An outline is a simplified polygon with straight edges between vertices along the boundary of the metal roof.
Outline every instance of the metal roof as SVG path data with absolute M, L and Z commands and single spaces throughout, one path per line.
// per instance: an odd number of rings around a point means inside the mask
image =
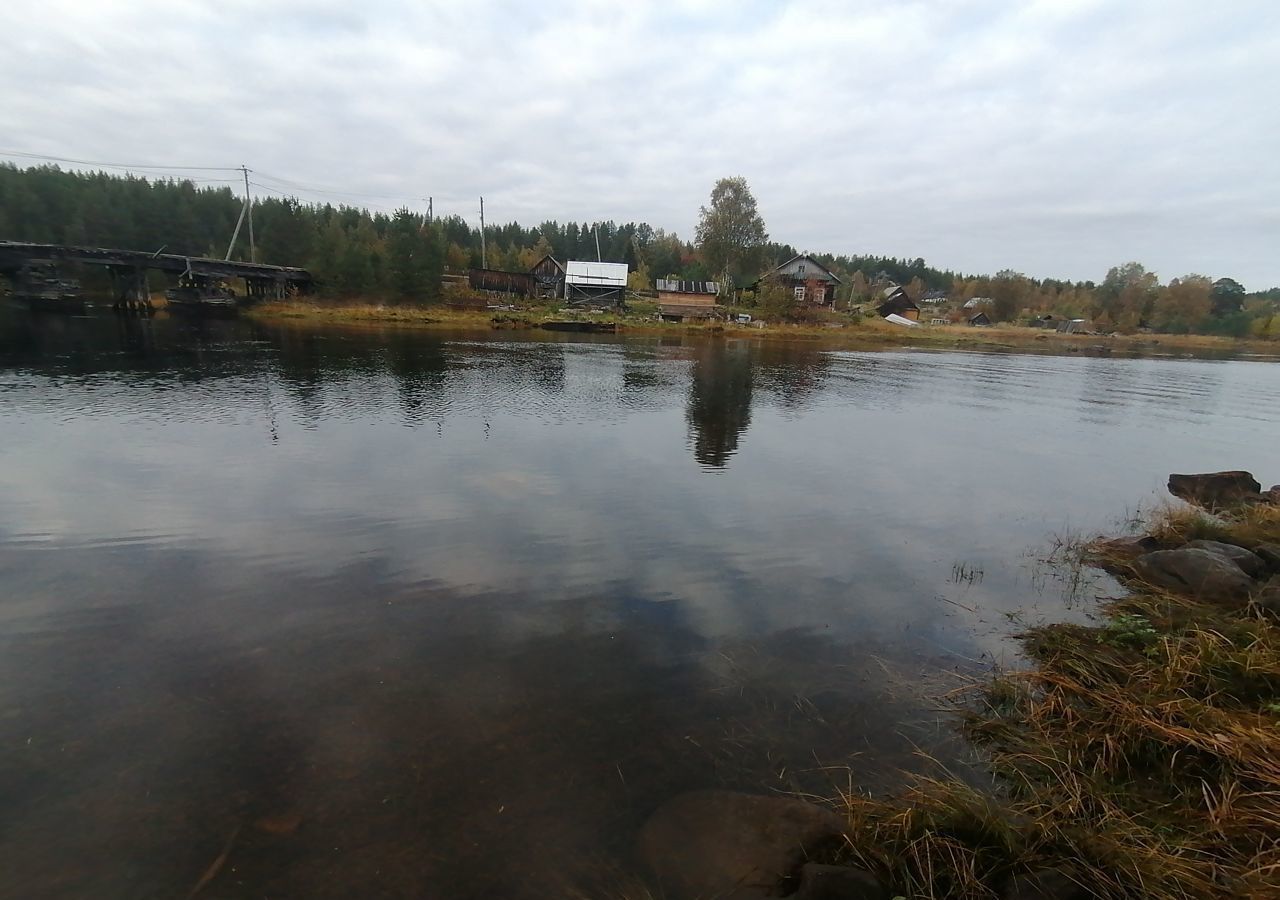
M 656 283 L 656 289 L 661 292 L 700 294 L 719 294 L 719 283 L 712 281 L 695 281 L 658 279 Z
M 568 284 L 577 285 L 592 285 L 610 287 L 625 287 L 629 268 L 625 263 L 608 263 L 570 260 L 565 265 L 565 279 Z

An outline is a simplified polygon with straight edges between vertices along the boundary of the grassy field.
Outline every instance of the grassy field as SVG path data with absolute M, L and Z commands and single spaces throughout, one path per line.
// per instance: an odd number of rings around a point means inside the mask
M 623 315 L 594 315 L 591 320 L 617 323 L 620 332 L 635 334 L 679 334 L 812 342 L 831 348 L 861 349 L 914 346 L 959 349 L 1002 349 L 1032 352 L 1137 355 L 1253 355 L 1265 358 L 1280 358 L 1280 342 L 1247 340 L 1200 335 L 1152 335 L 1112 336 L 1070 335 L 1013 325 L 978 328 L 963 325 L 902 327 L 877 318 L 856 319 L 833 315 L 828 322 L 807 324 L 665 323 L 655 319 L 656 305 L 635 301 Z M 483 309 L 453 309 L 447 306 L 385 305 L 376 303 L 287 301 L 263 303 L 245 314 L 263 321 L 311 322 L 338 325 L 389 325 L 442 329 L 505 329 L 532 328 L 544 321 L 567 318 L 574 315 L 545 307 L 498 311 Z
M 985 789 L 948 777 L 920 781 L 904 796 L 880 800 L 852 794 L 842 798 L 853 840 L 843 859 L 869 867 L 907 897 L 988 898 L 1017 874 L 1051 869 L 1100 897 L 1269 898 L 1280 896 L 1280 629 L 1275 621 L 1238 603 L 1197 602 L 1130 581 L 1130 593 L 1105 605 L 1093 627 L 1060 624 L 1034 628 L 1022 637 L 1032 668 L 997 674 L 963 698 L 965 729 L 985 754 L 996 780 Z M 1252 547 L 1261 541 L 1280 542 L 1280 506 L 1259 506 L 1236 518 L 1223 519 L 1182 512 L 1165 514 L 1148 529 L 1164 546 L 1203 536 Z

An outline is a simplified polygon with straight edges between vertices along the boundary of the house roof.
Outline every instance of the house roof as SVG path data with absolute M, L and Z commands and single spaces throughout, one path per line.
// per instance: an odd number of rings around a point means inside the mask
M 833 273 L 830 269 L 823 265 L 811 256 L 807 254 L 799 254 L 770 270 L 769 275 L 780 271 L 798 260 L 805 260 L 812 263 L 832 278 L 837 283 L 842 283 L 841 279 Z
M 899 293 L 905 294 L 905 291 L 900 285 L 892 284 L 882 290 L 883 297 L 890 298 Z
M 657 279 L 656 289 L 661 292 L 697 294 L 719 294 L 719 282 Z
M 565 280 L 570 285 L 588 285 L 610 287 L 625 287 L 629 268 L 625 263 L 608 263 L 570 260 L 565 265 Z

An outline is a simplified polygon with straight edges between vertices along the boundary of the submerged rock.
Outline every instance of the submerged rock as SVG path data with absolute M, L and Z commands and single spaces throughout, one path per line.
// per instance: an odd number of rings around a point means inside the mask
M 796 799 L 750 795 L 718 790 L 702 790 L 679 795 L 660 807 L 643 826 L 640 836 L 640 854 L 671 900 L 694 900 L 706 897 L 740 900 L 790 894 L 801 866 L 816 852 L 838 845 L 843 839 L 844 822 L 831 811 Z
M 1222 509 L 1262 500 L 1261 485 L 1249 472 L 1236 470 L 1212 473 L 1196 474 L 1170 474 L 1167 488 L 1173 495 L 1190 503 L 1208 509 Z
M 1134 560 L 1133 568 L 1138 577 L 1152 585 L 1207 600 L 1221 599 L 1246 600 L 1256 584 L 1235 561 L 1224 555 L 1204 549 L 1189 547 L 1148 553 Z
M 1201 549 L 1212 552 L 1229 559 L 1234 562 L 1247 574 L 1254 578 L 1261 577 L 1265 572 L 1267 567 L 1263 559 L 1249 550 L 1235 545 L 1217 541 L 1200 539 L 1191 541 L 1184 545 L 1184 548 Z

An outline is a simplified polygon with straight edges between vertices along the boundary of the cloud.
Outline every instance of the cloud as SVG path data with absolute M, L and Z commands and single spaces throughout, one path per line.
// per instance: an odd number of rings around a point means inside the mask
M 0 40 L 0 73 L 9 87 L 0 120 L 11 149 L 110 161 L 252 166 L 266 185 L 276 178 L 362 196 L 300 191 L 301 196 L 389 208 L 433 195 L 437 212 L 473 216 L 481 192 L 491 220 L 640 219 L 688 235 L 715 178 L 740 173 L 753 185 L 773 238 L 813 250 L 923 256 L 935 264 L 971 272 L 1013 268 L 1040 276 L 1100 279 L 1109 266 L 1135 257 L 1168 278 L 1190 271 L 1235 276 L 1254 289 L 1280 283 L 1274 249 L 1280 236 L 1280 176 L 1270 163 L 1280 132 L 1268 89 L 1280 44 L 1280 15 L 1271 3 L 1242 2 L 1225 9 L 1193 3 L 802 2 L 741 4 L 699 0 L 670 4 L 548 3 L 536 7 L 493 0 L 465 4 L 317 3 L 52 3 L 20 3 Z

